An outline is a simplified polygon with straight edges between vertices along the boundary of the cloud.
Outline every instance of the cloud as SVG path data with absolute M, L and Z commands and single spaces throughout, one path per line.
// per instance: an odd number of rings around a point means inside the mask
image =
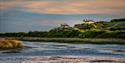
M 14 3 L 6 3 L 0 2 L 0 10 L 2 10 L 12 8 Z
M 12 1 L 6 0 L 4 4 L 1 4 L 0 2 L 0 5 L 2 9 L 15 8 L 22 11 L 37 13 L 41 13 L 54 14 L 107 14 L 120 15 L 124 15 L 125 11 L 125 0 L 10 0 Z

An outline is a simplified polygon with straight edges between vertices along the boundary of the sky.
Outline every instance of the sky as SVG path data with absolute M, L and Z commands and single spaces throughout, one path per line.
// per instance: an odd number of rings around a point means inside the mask
M 88 19 L 96 21 L 110 21 L 111 19 L 124 18 L 125 16 L 125 0 L 0 0 L 0 32 L 20 32 L 37 31 L 47 31 L 60 25 L 61 24 L 66 23 L 72 26 L 75 24 L 81 23 L 83 19 Z

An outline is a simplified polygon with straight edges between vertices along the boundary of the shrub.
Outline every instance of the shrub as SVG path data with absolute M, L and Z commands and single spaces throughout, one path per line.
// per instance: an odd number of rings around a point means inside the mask
M 125 32 L 121 31 L 109 31 L 111 32 L 106 32 L 96 37 L 103 38 L 125 38 Z
M 87 31 L 86 31 L 80 34 L 79 37 L 82 38 L 95 38 L 99 35 L 105 33 L 105 31 L 101 31 L 93 30 L 89 30 Z

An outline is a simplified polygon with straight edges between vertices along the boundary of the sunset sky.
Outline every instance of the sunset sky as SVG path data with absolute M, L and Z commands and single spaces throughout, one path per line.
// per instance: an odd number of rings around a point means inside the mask
M 37 31 L 46 31 L 51 29 L 57 26 L 59 26 L 59 24 L 66 23 L 67 23 L 72 26 L 74 24 L 80 23 L 83 19 L 89 19 L 97 21 L 103 20 L 101 21 L 108 21 L 115 18 L 121 18 L 125 17 L 125 0 L 0 0 L 0 32 L 20 32 Z

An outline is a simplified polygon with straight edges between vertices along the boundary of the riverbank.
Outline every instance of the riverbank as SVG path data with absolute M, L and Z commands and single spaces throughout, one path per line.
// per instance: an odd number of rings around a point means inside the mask
M 21 38 L 12 38 L 14 39 L 18 39 L 24 41 L 38 42 L 53 42 L 66 43 L 77 43 L 90 44 L 125 44 L 125 39 L 121 39 L 111 38 L 104 38 L 106 39 L 102 38 L 104 39 L 100 38 L 82 38 L 84 39 L 80 38 L 47 38 L 33 37 L 25 37 Z

